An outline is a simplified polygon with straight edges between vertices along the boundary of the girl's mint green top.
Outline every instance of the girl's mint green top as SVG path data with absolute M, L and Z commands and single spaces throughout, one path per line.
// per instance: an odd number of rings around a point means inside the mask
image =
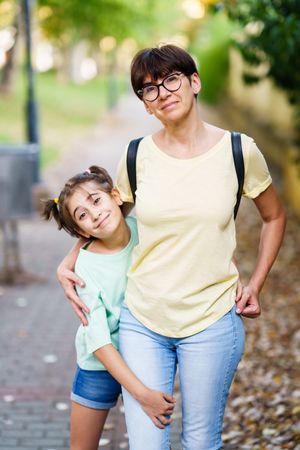
M 77 332 L 75 343 L 77 355 L 77 362 L 80 368 L 88 370 L 106 370 L 105 368 L 93 354 L 96 350 L 108 344 L 112 344 L 118 350 L 118 331 L 120 312 L 124 299 L 124 295 L 127 283 L 127 274 L 131 261 L 131 255 L 134 247 L 138 242 L 138 236 L 136 223 L 136 219 L 129 216 L 126 220 L 131 232 L 131 236 L 129 242 L 125 248 L 118 252 L 113 254 L 102 254 L 90 252 L 85 246 L 81 248 L 75 267 L 75 271 L 85 282 L 85 288 L 76 287 L 78 294 L 82 300 L 89 308 L 90 312 L 87 316 L 88 322 L 87 326 L 80 325 Z

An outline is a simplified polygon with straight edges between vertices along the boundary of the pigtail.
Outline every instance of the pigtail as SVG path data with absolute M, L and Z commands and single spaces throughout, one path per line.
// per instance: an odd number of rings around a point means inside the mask
M 49 220 L 53 219 L 55 220 L 60 230 L 63 226 L 60 216 L 59 212 L 58 199 L 50 199 L 46 201 L 45 201 L 43 205 L 41 214 L 42 216 L 45 220 Z
M 88 172 L 92 175 L 96 175 L 95 179 L 103 186 L 101 187 L 105 187 L 108 192 L 111 192 L 113 188 L 113 181 L 109 174 L 104 168 L 94 165 L 93 165 L 88 168 Z

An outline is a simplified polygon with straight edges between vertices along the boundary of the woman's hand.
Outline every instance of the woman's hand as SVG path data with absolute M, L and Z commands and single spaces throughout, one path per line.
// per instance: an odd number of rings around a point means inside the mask
M 82 287 L 84 286 L 84 281 L 78 277 L 75 273 L 61 264 L 57 270 L 57 275 L 59 282 L 75 313 L 79 318 L 81 322 L 84 326 L 88 325 L 88 322 L 84 313 L 88 313 L 90 312 L 86 305 L 81 301 L 76 292 L 75 288 L 76 284 Z
M 145 387 L 144 391 L 138 400 L 140 403 L 143 409 L 150 418 L 157 428 L 164 429 L 166 425 L 170 424 L 172 422 L 171 418 L 167 417 L 173 413 L 176 401 L 176 399 L 170 395 L 166 394 L 162 392 L 150 389 Z
M 236 313 L 248 318 L 254 318 L 258 317 L 261 313 L 261 309 L 259 299 L 258 292 L 252 287 L 250 285 L 243 287 L 239 279 L 238 282 L 236 296 Z

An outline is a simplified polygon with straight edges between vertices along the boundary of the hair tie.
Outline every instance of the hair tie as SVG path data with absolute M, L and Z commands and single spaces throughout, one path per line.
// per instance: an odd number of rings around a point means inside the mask
M 59 203 L 59 198 L 57 197 L 53 199 L 54 203 L 57 204 Z
M 85 170 L 84 173 L 87 174 L 91 174 L 91 170 L 89 168 Z

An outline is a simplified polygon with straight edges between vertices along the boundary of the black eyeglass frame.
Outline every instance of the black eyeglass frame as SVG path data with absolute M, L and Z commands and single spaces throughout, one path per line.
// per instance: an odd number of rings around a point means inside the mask
M 180 72 L 176 72 L 172 73 L 163 78 L 162 82 L 158 84 L 155 84 L 151 83 L 143 88 L 139 89 L 137 92 L 137 94 L 141 100 L 149 102 L 154 102 L 159 97 L 160 93 L 159 89 L 162 85 L 167 91 L 171 92 L 175 92 L 179 90 L 182 84 L 182 80 L 181 78 L 179 79 L 180 83 L 178 88 L 172 90 L 168 88 L 164 85 L 166 79 L 167 79 L 172 76 L 177 75 L 182 76 L 180 75 L 186 76 L 184 73 Z M 158 88 L 157 89 L 157 96 L 152 100 L 144 99 L 143 96 L 144 88 L 148 87 L 151 86 Z

